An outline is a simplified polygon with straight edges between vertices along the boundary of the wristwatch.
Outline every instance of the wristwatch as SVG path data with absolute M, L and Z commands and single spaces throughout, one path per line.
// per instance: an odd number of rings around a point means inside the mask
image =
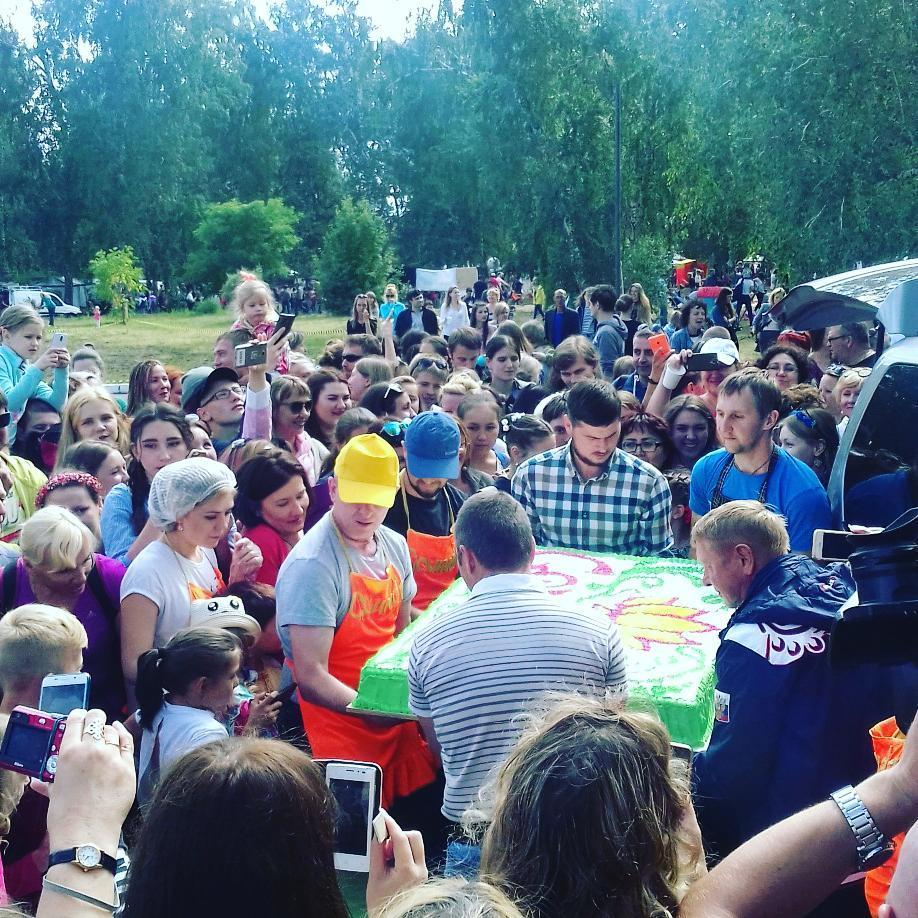
M 873 818 L 854 788 L 850 785 L 834 792 L 830 795 L 841 811 L 855 837 L 859 869 L 864 871 L 871 870 L 881 865 L 891 857 L 894 851 L 892 843 L 878 828 Z
M 74 863 L 84 871 L 88 871 L 101 868 L 110 872 L 114 877 L 116 873 L 117 865 L 116 858 L 104 852 L 96 846 L 89 844 L 85 844 L 76 847 L 64 849 L 51 853 L 48 859 L 48 868 L 61 864 Z

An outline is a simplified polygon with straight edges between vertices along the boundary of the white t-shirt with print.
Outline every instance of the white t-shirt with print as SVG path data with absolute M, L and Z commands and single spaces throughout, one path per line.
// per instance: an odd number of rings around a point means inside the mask
M 177 554 L 164 542 L 157 540 L 142 550 L 128 568 L 121 585 L 121 601 L 131 595 L 140 595 L 152 601 L 159 610 L 154 637 L 153 647 L 164 646 L 176 632 L 189 625 L 192 599 L 207 598 L 218 591 L 219 583 L 216 570 L 217 565 L 215 553 L 209 549 L 201 549 L 202 560 L 194 562 Z

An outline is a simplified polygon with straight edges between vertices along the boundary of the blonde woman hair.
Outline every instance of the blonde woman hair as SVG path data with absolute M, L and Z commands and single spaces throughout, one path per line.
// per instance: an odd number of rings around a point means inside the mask
M 650 325 L 651 321 L 652 307 L 649 299 L 641 284 L 637 282 L 633 282 L 629 290 L 637 289 L 638 296 L 635 302 L 636 310 L 636 318 L 641 324 Z
M 72 613 L 56 607 L 32 602 L 11 610 L 0 619 L 0 688 L 4 693 L 27 688 L 50 673 L 61 672 L 67 663 L 88 645 L 88 639 L 84 626 Z
M 499 889 L 486 883 L 462 878 L 434 878 L 422 884 L 408 888 L 392 898 L 375 914 L 374 918 L 454 918 L 524 918 L 523 914 Z
M 368 380 L 370 385 L 381 382 L 387 382 L 392 380 L 393 374 L 392 368 L 388 361 L 381 357 L 375 356 L 362 357 L 354 366 L 354 371 L 359 372 L 362 376 Z
M 390 283 L 385 286 L 384 291 L 384 296 L 391 292 L 398 298 L 398 290 L 395 284 Z
M 44 327 L 44 321 L 33 306 L 26 304 L 8 306 L 0 315 L 0 328 L 11 333 L 24 326 L 31 324 L 38 324 Z
M 20 534 L 19 545 L 26 565 L 40 568 L 45 571 L 54 572 L 77 568 L 85 559 L 86 554 L 96 542 L 90 530 L 68 510 L 60 506 L 52 505 L 38 510 L 24 523 Z
M 774 305 L 786 296 L 786 291 L 781 287 L 776 287 L 768 294 L 768 302 L 770 307 Z
M 621 700 L 556 695 L 543 698 L 544 712 L 531 715 L 517 745 L 481 796 L 493 793 L 493 807 L 482 845 L 481 878 L 513 897 L 524 913 L 538 915 L 613 915 L 617 918 L 662 918 L 675 915 L 686 885 L 700 869 L 703 856 L 699 839 L 686 832 L 682 817 L 691 803 L 688 776 L 682 764 L 671 757 L 669 733 L 655 715 L 623 710 Z
M 55 470 L 64 467 L 63 458 L 69 447 L 87 438 L 81 437 L 78 432 L 79 414 L 82 408 L 90 401 L 99 400 L 106 402 L 109 406 L 116 419 L 118 431 L 114 447 L 126 457 L 130 455 L 130 439 L 128 422 L 117 402 L 104 388 L 87 385 L 74 392 L 67 401 L 62 414 L 62 424 L 57 453 L 58 457 Z
M 847 369 L 838 379 L 833 391 L 834 396 L 837 400 L 840 393 L 845 389 L 852 389 L 859 392 L 862 387 L 865 380 L 869 374 L 869 369 L 865 368 L 854 368 L 852 369 Z
M 245 303 L 249 302 L 255 296 L 261 292 L 265 295 L 269 309 L 277 314 L 277 305 L 270 287 L 263 281 L 251 275 L 244 275 L 240 272 L 240 276 L 245 277 L 235 286 L 229 305 L 230 310 L 239 318 L 243 317 L 242 309 Z
M 452 374 L 444 385 L 443 392 L 448 392 L 465 395 L 477 391 L 482 387 L 479 379 L 466 370 L 460 370 Z
M 692 532 L 692 543 L 702 540 L 713 547 L 746 544 L 751 548 L 758 561 L 763 563 L 786 554 L 791 550 L 785 520 L 756 500 L 734 500 L 710 511 L 695 523 Z

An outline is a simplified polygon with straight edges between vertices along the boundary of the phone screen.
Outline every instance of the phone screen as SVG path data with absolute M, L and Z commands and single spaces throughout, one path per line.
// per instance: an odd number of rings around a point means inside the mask
M 41 774 L 44 763 L 49 747 L 50 734 L 48 730 L 25 724 L 11 719 L 8 725 L 6 734 L 4 738 L 4 757 L 7 761 L 13 762 L 37 776 Z
M 371 786 L 369 782 L 329 777 L 328 782 L 329 786 L 337 801 L 336 838 L 335 849 L 336 853 L 365 857 L 369 851 L 369 842 L 370 824 L 369 820 L 370 790 Z
M 86 691 L 87 687 L 84 682 L 78 682 L 42 687 L 39 706 L 42 711 L 51 714 L 68 715 L 77 708 L 85 708 L 87 703 Z

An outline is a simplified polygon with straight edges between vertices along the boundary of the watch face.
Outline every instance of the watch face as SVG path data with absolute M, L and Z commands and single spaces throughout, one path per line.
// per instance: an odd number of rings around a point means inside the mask
M 101 859 L 101 853 L 99 849 L 91 845 L 84 845 L 77 848 L 76 855 L 76 860 L 79 866 L 85 869 L 91 869 L 99 866 Z

